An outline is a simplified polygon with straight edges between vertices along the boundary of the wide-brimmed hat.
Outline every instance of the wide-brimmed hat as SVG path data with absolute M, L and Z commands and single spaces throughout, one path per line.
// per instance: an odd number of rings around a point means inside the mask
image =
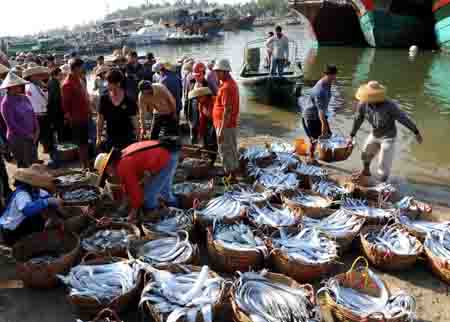
M 95 75 L 98 76 L 102 74 L 110 71 L 112 69 L 109 66 L 103 65 L 95 69 Z
M 187 62 L 183 64 L 182 69 L 183 70 L 188 72 L 192 72 L 193 71 L 193 67 L 194 63 L 192 60 L 191 62 Z
M 357 91 L 355 97 L 355 98 L 361 102 L 366 103 L 380 103 L 385 101 L 386 99 L 386 94 L 387 90 L 385 86 L 381 85 L 378 81 L 371 81 L 366 84 L 361 86 Z
M 199 87 L 190 91 L 188 95 L 188 98 L 191 99 L 199 97 L 204 96 L 212 95 L 212 92 L 209 87 Z
M 42 173 L 32 168 L 26 168 L 24 169 L 18 169 L 15 174 L 14 177 L 15 180 L 29 185 L 33 187 L 44 189 L 50 192 L 56 192 L 56 184 L 57 180 L 53 177 L 47 174 Z
M 23 71 L 22 76 L 24 78 L 30 77 L 34 75 L 50 74 L 50 69 L 46 67 L 42 66 L 31 66 L 33 67 L 28 67 L 27 69 Z
M 115 151 L 114 147 L 109 153 L 100 153 L 96 158 L 94 164 L 94 168 L 98 171 L 99 177 L 97 183 L 98 186 L 102 187 L 105 185 L 106 177 L 106 169 L 111 162 L 111 158 L 112 156 Z
M 226 71 L 231 72 L 232 70 L 231 65 L 229 60 L 225 59 L 219 59 L 221 60 L 217 61 L 213 69 L 213 70 L 218 71 Z
M 12 72 L 9 72 L 6 77 L 3 81 L 0 87 L 0 89 L 6 89 L 11 87 L 25 85 L 29 83 Z
M 0 74 L 4 74 L 9 72 L 9 68 L 5 66 L 2 64 L 0 64 Z

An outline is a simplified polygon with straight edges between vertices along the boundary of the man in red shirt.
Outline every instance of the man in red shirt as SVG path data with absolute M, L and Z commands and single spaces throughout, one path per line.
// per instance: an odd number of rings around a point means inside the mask
M 100 172 L 99 186 L 103 186 L 105 182 L 106 174 L 119 178 L 122 186 L 123 190 L 127 195 L 131 210 L 128 218 L 131 223 L 137 219 L 137 213 L 140 208 L 150 211 L 157 209 L 159 205 L 158 199 L 160 195 L 169 206 L 174 207 L 178 207 L 179 201 L 172 191 L 173 181 L 178 163 L 179 149 L 175 144 L 169 147 L 168 143 L 162 143 L 158 141 L 143 141 L 131 145 L 121 151 L 113 149 L 109 154 L 99 154 L 96 158 L 94 167 Z M 151 180 L 145 180 L 146 174 L 151 174 Z M 145 181 L 142 186 L 143 179 Z
M 83 168 L 89 168 L 88 147 L 88 142 L 89 138 L 88 133 L 88 126 L 90 114 L 90 104 L 87 91 L 86 90 L 82 83 L 83 67 L 84 62 L 80 59 L 73 59 L 69 62 L 70 72 L 62 87 L 62 105 L 65 121 L 69 123 L 72 129 L 72 141 L 79 146 L 79 156 L 82 169 Z
M 219 152 L 222 158 L 225 174 L 233 178 L 237 175 L 239 166 L 239 159 L 237 138 L 238 132 L 239 108 L 239 92 L 238 85 L 231 76 L 231 70 L 230 61 L 223 59 L 217 62 L 214 69 L 220 82 L 220 85 L 215 103 L 213 109 L 213 121 L 217 136 Z

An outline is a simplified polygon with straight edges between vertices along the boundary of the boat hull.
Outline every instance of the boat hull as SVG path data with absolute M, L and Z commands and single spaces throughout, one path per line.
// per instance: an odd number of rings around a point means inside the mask
M 375 10 L 371 11 L 367 11 L 360 19 L 361 28 L 368 44 L 373 47 L 386 48 L 395 48 L 408 47 L 412 45 L 420 45 L 422 46 L 430 42 L 429 36 L 429 22 L 416 16 L 407 16 L 394 14 L 390 12 L 382 10 Z
M 365 42 L 360 27 L 357 15 L 352 5 L 346 4 L 339 4 L 328 1 L 316 2 L 318 1 L 290 1 L 290 8 L 293 9 L 298 13 L 307 18 L 310 23 L 319 45 L 328 46 L 351 45 L 363 45 Z
M 435 20 L 435 28 L 436 40 L 438 45 L 441 49 L 445 51 L 450 52 L 450 0 L 442 1 L 434 1 L 433 11 Z
M 295 92 L 297 87 L 301 87 L 301 77 L 289 77 L 266 76 L 264 77 L 251 77 L 247 78 L 243 77 L 239 78 L 239 83 L 243 86 L 244 94 L 251 99 L 255 99 L 270 103 L 271 104 L 284 104 L 291 103 L 295 97 Z

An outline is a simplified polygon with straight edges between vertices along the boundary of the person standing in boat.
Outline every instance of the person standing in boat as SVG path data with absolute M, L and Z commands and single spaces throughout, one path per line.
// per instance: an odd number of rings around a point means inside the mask
M 265 68 L 269 69 L 271 65 L 272 56 L 273 50 L 273 41 L 271 40 L 274 36 L 274 32 L 270 31 L 267 36 L 269 36 L 268 37 L 265 44 L 266 50 L 265 64 Z
M 353 140 L 364 121 L 367 120 L 372 127 L 372 131 L 366 142 L 362 152 L 363 170 L 357 174 L 358 178 L 362 176 L 371 177 L 370 164 L 377 154 L 379 158 L 377 172 L 382 182 L 387 181 L 390 175 L 395 151 L 395 146 L 397 138 L 397 130 L 396 123 L 398 122 L 410 130 L 415 136 L 418 143 L 421 144 L 423 140 L 422 136 L 415 124 L 407 114 L 401 110 L 397 103 L 386 98 L 386 88 L 377 81 L 372 81 L 360 87 L 356 93 L 355 97 L 359 102 L 350 137 L 349 144 L 353 144 Z
M 266 47 L 273 48 L 270 73 L 271 75 L 275 75 L 282 76 L 283 71 L 289 60 L 289 40 L 287 36 L 282 32 L 282 27 L 278 25 L 275 29 L 275 35 L 269 39 L 266 43 Z
M 332 97 L 331 90 L 332 85 L 336 80 L 338 71 L 336 66 L 332 65 L 328 65 L 325 70 L 322 77 L 316 84 L 311 91 L 310 97 L 304 99 L 302 104 L 302 122 L 306 133 L 310 140 L 310 147 L 309 156 L 311 164 L 316 164 L 315 155 L 317 144 L 317 140 L 321 137 L 327 137 L 331 136 L 331 132 L 327 116 L 328 112 L 328 106 Z

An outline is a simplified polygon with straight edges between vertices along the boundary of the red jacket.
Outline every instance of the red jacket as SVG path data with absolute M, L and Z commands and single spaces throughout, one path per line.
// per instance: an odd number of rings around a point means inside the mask
M 86 90 L 81 83 L 81 81 L 70 74 L 64 82 L 62 89 L 62 107 L 64 114 L 68 116 L 70 121 L 77 124 L 82 123 L 88 122 L 89 117 L 90 113 L 89 106 L 89 102 Z
M 123 158 L 117 162 L 116 168 L 124 191 L 128 196 L 132 209 L 138 209 L 142 207 L 144 203 L 144 192 L 143 187 L 140 183 L 144 176 L 145 171 L 153 174 L 157 173 L 167 165 L 170 159 L 170 153 L 166 149 L 161 147 L 140 151 L 132 153 L 143 148 L 159 144 L 159 141 L 143 141 L 131 145 L 122 151 Z

